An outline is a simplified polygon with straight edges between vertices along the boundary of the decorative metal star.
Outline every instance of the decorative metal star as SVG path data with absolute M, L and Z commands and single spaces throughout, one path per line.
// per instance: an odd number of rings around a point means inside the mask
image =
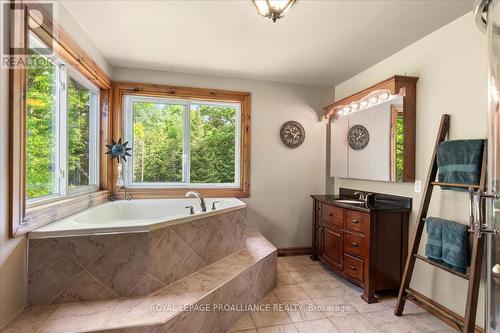
M 126 162 L 126 156 L 132 156 L 128 153 L 133 149 L 131 148 L 127 148 L 128 142 L 129 141 L 122 143 L 122 139 L 120 138 L 116 143 L 113 139 L 111 145 L 106 145 L 107 149 L 109 150 L 105 153 L 111 155 L 112 159 L 116 158 L 119 163 L 120 159 L 120 158 L 124 161 Z

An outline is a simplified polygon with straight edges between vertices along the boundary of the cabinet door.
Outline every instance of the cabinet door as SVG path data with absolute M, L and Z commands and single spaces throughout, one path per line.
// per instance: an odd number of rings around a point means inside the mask
M 314 247 L 317 255 L 318 253 L 318 256 L 321 252 L 322 248 L 321 243 L 322 245 L 322 237 L 321 233 L 322 229 L 318 224 L 316 227 L 315 225 L 315 242 Z
M 313 209 L 314 209 L 313 224 L 313 247 L 316 254 L 316 256 L 320 254 L 322 249 L 321 246 L 321 215 L 322 213 L 320 201 L 314 200 Z
M 391 126 L 392 124 L 391 111 L 393 103 L 402 103 L 403 96 L 390 103 L 385 103 L 377 105 L 371 108 L 370 112 L 372 116 L 370 124 L 370 141 L 369 145 L 371 145 L 371 179 L 381 181 L 391 181 Z M 394 151 L 394 163 L 396 163 L 396 151 Z M 396 139 L 394 137 L 394 145 Z
M 372 157 L 372 150 L 373 144 L 370 136 L 370 140 L 368 144 L 365 148 L 358 150 L 354 150 L 349 145 L 348 156 L 348 178 L 365 179 L 371 179 L 372 177 L 371 163 Z M 371 121 L 371 113 L 368 109 L 362 111 L 353 113 L 349 115 L 349 128 L 355 125 L 361 125 L 365 127 L 370 134 L 372 132 Z
M 332 265 L 341 271 L 343 267 L 343 231 L 337 229 L 323 228 L 322 238 L 323 254 L 324 259 L 328 261 Z

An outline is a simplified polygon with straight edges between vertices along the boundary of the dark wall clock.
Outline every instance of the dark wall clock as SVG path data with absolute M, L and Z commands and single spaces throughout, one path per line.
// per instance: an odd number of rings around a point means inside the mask
M 367 129 L 363 126 L 358 124 L 351 127 L 348 132 L 348 142 L 351 148 L 355 150 L 361 150 L 365 148 L 368 144 L 369 142 L 369 133 Z
M 287 146 L 291 148 L 295 148 L 299 146 L 304 142 L 305 136 L 305 131 L 302 125 L 295 121 L 286 121 L 282 126 L 280 132 L 280 137 L 282 142 Z

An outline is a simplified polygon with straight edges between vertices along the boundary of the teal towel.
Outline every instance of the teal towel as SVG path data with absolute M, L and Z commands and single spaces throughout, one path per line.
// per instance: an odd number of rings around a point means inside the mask
M 442 261 L 442 249 L 443 245 L 442 240 L 442 223 L 440 223 L 440 219 L 436 219 L 431 217 L 426 219 L 427 233 L 428 237 L 425 249 L 425 255 L 430 259 L 437 261 Z
M 437 152 L 438 176 L 438 181 L 450 183 L 471 184 L 478 184 L 480 180 L 481 167 L 482 163 L 484 140 L 480 139 L 472 140 L 459 140 L 445 141 L 439 144 Z M 458 188 L 442 187 L 446 190 L 467 191 L 465 188 Z
M 434 261 L 445 265 L 454 270 L 462 273 L 466 273 L 470 258 L 470 250 L 468 226 L 449 220 L 434 217 L 430 217 L 426 219 L 428 239 L 425 249 L 425 255 L 430 259 Z

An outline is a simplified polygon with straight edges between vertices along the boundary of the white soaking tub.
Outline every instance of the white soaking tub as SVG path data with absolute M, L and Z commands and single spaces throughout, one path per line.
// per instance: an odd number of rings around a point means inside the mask
M 246 204 L 235 198 L 205 198 L 207 211 L 202 213 L 199 202 L 196 198 L 182 198 L 178 199 L 134 199 L 129 201 L 121 200 L 102 204 L 35 230 L 29 233 L 29 238 L 33 239 L 59 237 L 78 236 L 85 236 L 137 232 L 147 232 L 154 229 L 191 221 L 245 208 Z M 186 206 L 193 206 L 196 214 L 190 215 Z M 213 201 L 219 201 L 216 205 L 216 210 L 212 210 Z

